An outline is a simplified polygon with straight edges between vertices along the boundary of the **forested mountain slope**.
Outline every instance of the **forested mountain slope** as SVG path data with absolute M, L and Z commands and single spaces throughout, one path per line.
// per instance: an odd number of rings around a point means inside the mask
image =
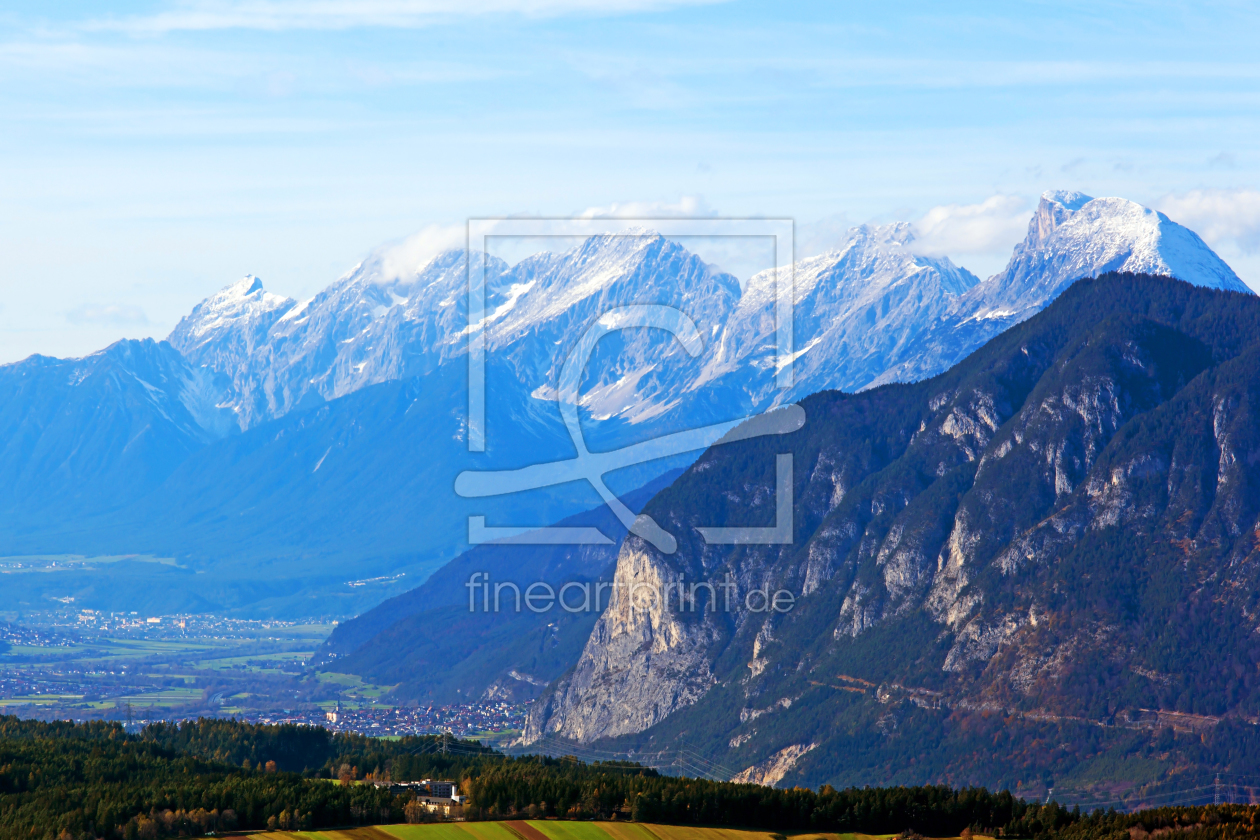
M 664 555 L 634 536 L 622 543 L 616 578 L 626 592 L 637 583 L 717 580 L 732 573 L 741 593 L 728 611 L 699 589 L 695 611 L 671 601 L 634 609 L 621 600 L 601 616 L 575 669 L 556 683 L 531 714 L 525 740 L 556 737 L 632 746 L 684 737 L 713 759 L 763 778 L 769 760 L 784 783 L 832 781 L 854 772 L 840 757 L 865 744 L 892 764 L 920 753 L 923 737 L 946 738 L 980 775 L 1005 771 L 979 760 L 985 747 L 950 725 L 976 710 L 1000 711 L 1017 719 L 1141 728 L 1182 719 L 1168 713 L 1254 720 L 1260 710 L 1260 303 L 1255 297 L 1146 276 L 1113 276 L 1078 282 L 1042 313 L 1001 335 L 946 373 L 921 383 L 883 387 L 856 395 L 828 392 L 803 400 L 807 424 L 792 436 L 715 446 L 644 510 L 680 541 L 677 554 Z M 696 527 L 774 523 L 776 454 L 793 454 L 794 540 L 790 545 L 706 545 Z M 741 594 L 767 587 L 795 593 L 795 608 L 783 613 L 751 611 Z

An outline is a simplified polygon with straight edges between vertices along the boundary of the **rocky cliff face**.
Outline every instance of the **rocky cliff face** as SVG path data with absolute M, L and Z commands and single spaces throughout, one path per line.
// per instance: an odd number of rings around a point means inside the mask
M 623 745 L 684 736 L 714 761 L 753 773 L 778 766 L 776 756 L 792 757 L 783 779 L 813 779 L 828 749 L 803 750 L 815 743 L 841 750 L 855 694 L 889 706 L 883 729 L 896 728 L 898 703 L 1110 722 L 1125 708 L 1250 717 L 1260 713 L 1260 622 L 1252 594 L 1260 585 L 1260 438 L 1254 415 L 1260 399 L 1260 301 L 1150 277 L 1125 277 L 1079 283 L 1047 309 L 934 380 L 854 394 L 823 393 L 804 401 L 807 426 L 784 440 L 761 439 L 714 447 L 645 510 L 680 541 L 671 557 L 630 536 L 620 549 L 617 576 L 627 586 L 732 578 L 740 593 L 730 609 L 702 589 L 680 606 L 676 598 L 644 612 L 612 607 L 597 624 L 577 665 L 533 708 L 524 741 L 556 736 L 584 742 L 620 736 Z M 794 541 L 791 545 L 709 545 L 696 528 L 717 525 L 765 525 L 774 520 L 776 454 L 793 454 Z M 765 612 L 743 598 L 752 590 L 793 592 L 794 609 Z
M 645 593 L 662 593 L 680 583 L 681 574 L 672 564 L 659 562 L 661 556 L 649 545 L 635 536 L 626 540 L 618 557 L 614 581 L 615 592 L 620 594 L 600 617 L 574 671 L 562 677 L 537 708 L 531 712 L 524 739 L 529 744 L 550 733 L 582 741 L 639 732 L 655 724 L 678 709 L 696 703 L 714 683 L 710 650 L 721 634 L 708 623 L 687 622 L 658 595 L 654 598 Z M 636 599 L 636 587 L 643 587 L 645 598 Z

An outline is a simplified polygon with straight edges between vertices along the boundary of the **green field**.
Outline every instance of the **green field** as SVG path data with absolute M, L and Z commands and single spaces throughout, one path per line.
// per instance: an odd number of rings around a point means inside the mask
M 62 554 L 60 555 L 16 555 L 0 557 L 0 567 L 15 572 L 49 572 L 123 562 L 152 563 L 182 569 L 188 568 L 179 564 L 175 558 L 143 554 L 86 556 L 74 554 Z
M 43 695 L 30 695 L 0 699 L 0 708 L 11 706 L 34 705 L 40 706 L 53 705 L 60 703 L 72 703 L 82 701 L 84 695 L 58 694 L 45 694 Z
M 190 630 L 188 636 L 129 636 L 125 633 L 91 635 L 92 628 L 62 624 L 79 640 L 69 645 L 17 645 L 0 654 L 0 674 L 36 683 L 30 689 L 0 696 L 0 710 L 38 709 L 40 714 L 120 716 L 128 705 L 142 716 L 147 709 L 165 714 L 207 711 L 228 715 L 293 703 L 331 708 L 339 701 L 346 709 L 373 705 L 390 688 L 366 684 L 356 678 L 312 681 L 301 670 L 333 625 L 270 626 L 240 622 Z M 153 632 L 158 633 L 174 630 L 169 624 Z M 212 707 L 205 702 L 213 695 L 217 701 Z
M 516 821 L 456 822 L 419 825 L 392 825 L 312 832 L 264 832 L 248 835 L 254 840 L 537 840 L 537 833 L 550 840 L 771 840 L 773 832 L 720 827 L 678 826 L 640 823 L 546 820 Z M 894 835 L 878 835 L 801 832 L 782 832 L 794 840 L 886 840 Z M 977 836 L 976 840 L 991 840 Z

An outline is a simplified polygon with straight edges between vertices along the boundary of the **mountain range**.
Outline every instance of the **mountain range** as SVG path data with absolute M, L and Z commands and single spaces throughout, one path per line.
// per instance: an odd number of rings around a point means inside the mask
M 466 323 L 466 253 L 446 252 L 401 277 L 381 255 L 366 260 L 311 300 L 298 302 L 269 293 L 250 276 L 197 305 L 164 342 L 124 341 L 83 360 L 30 359 L 0 367 L 4 450 L 0 454 L 0 554 L 170 557 L 167 564 L 114 563 L 105 577 L 89 563 L 69 573 L 17 576 L 9 597 L 28 601 L 70 596 L 90 605 L 302 614 L 360 612 L 468 549 L 468 516 L 481 514 L 489 525 L 525 528 L 553 523 L 599 504 L 594 491 L 579 484 L 485 499 L 464 499 L 450 489 L 460 471 L 515 468 L 572 457 L 573 447 L 556 402 L 560 366 L 595 321 L 620 306 L 661 303 L 684 311 L 705 341 L 694 358 L 675 338 L 655 328 L 627 330 L 600 340 L 582 381 L 581 416 L 592 449 L 613 449 L 671 432 L 739 419 L 827 388 L 854 390 L 941 373 L 1009 326 L 1037 312 L 1077 278 L 1112 270 L 1164 273 L 1208 288 L 1247 289 L 1199 237 L 1160 214 L 1121 199 L 1091 199 L 1076 193 L 1046 193 L 1006 270 L 984 282 L 947 259 L 917 255 L 913 230 L 905 224 L 855 228 L 840 249 L 799 261 L 794 272 L 796 385 L 789 392 L 774 388 L 773 272 L 757 274 L 746 285 L 650 230 L 593 237 L 568 252 L 534 254 L 512 266 L 485 255 L 486 315 L 478 325 Z M 486 453 L 467 451 L 467 342 L 470 328 L 484 335 L 487 355 Z M 628 493 L 696 457 L 683 453 L 610 475 L 614 492 Z

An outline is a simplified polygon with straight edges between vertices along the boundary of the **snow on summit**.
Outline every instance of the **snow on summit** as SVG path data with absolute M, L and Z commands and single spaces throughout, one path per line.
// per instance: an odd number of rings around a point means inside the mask
M 695 320 L 707 346 L 694 361 L 664 331 L 633 331 L 600 349 L 588 368 L 582 403 L 596 416 L 643 422 L 670 411 L 686 420 L 690 401 L 752 410 L 828 388 L 851 390 L 938 374 L 998 333 L 1041 310 L 1075 280 L 1114 271 L 1168 275 L 1205 287 L 1241 292 L 1250 291 L 1201 238 L 1165 215 L 1126 199 L 1058 190 L 1045 192 L 1005 270 L 983 282 L 947 258 L 916 253 L 914 228 L 906 223 L 855 226 L 839 249 L 797 261 L 794 271 L 794 388 L 787 394 L 775 388 L 774 371 L 788 360 L 778 357 L 774 312 L 777 277 L 773 270 L 752 276 L 742 293 L 737 281 L 675 242 L 647 230 L 591 236 L 570 251 L 537 253 L 512 265 L 484 254 L 485 310 L 481 323 L 491 360 L 511 366 L 523 392 L 537 400 L 554 399 L 557 370 L 581 334 L 609 309 L 639 303 L 675 305 Z M 230 377 L 244 428 L 381 382 L 423 376 L 450 364 L 464 364 L 468 336 L 466 252 L 452 249 L 413 269 L 400 271 L 385 251 L 373 255 L 302 304 L 267 292 L 258 278 L 250 275 L 201 302 L 169 337 L 190 362 Z
M 1024 242 L 1017 246 L 1006 269 L 976 289 L 974 299 L 984 298 L 995 309 L 1008 309 L 1017 313 L 1030 310 L 1038 311 L 1076 279 L 1112 272 L 1126 272 L 1166 275 L 1203 287 L 1242 292 L 1250 291 L 1231 269 L 1199 236 L 1157 211 L 1120 197 L 1093 198 L 1077 192 L 1049 191 L 1042 196 Z
M 268 320 L 273 313 L 286 311 L 296 303 L 292 299 L 266 292 L 260 279 L 252 274 L 245 277 L 198 304 L 189 315 L 180 321 L 168 340 L 187 356 L 190 349 L 213 339 L 225 331 L 232 330 L 251 321 Z
M 1042 195 L 1024 240 L 1016 246 L 1005 269 L 960 295 L 943 319 L 926 331 L 920 341 L 886 359 L 886 369 L 869 384 L 916 380 L 942 372 L 998 333 L 1042 310 L 1076 280 L 1112 272 L 1129 272 L 1170 276 L 1197 286 L 1251 294 L 1250 290 L 1228 266 L 1198 235 L 1155 210 L 1119 197 L 1094 198 L 1076 191 L 1048 191 Z

